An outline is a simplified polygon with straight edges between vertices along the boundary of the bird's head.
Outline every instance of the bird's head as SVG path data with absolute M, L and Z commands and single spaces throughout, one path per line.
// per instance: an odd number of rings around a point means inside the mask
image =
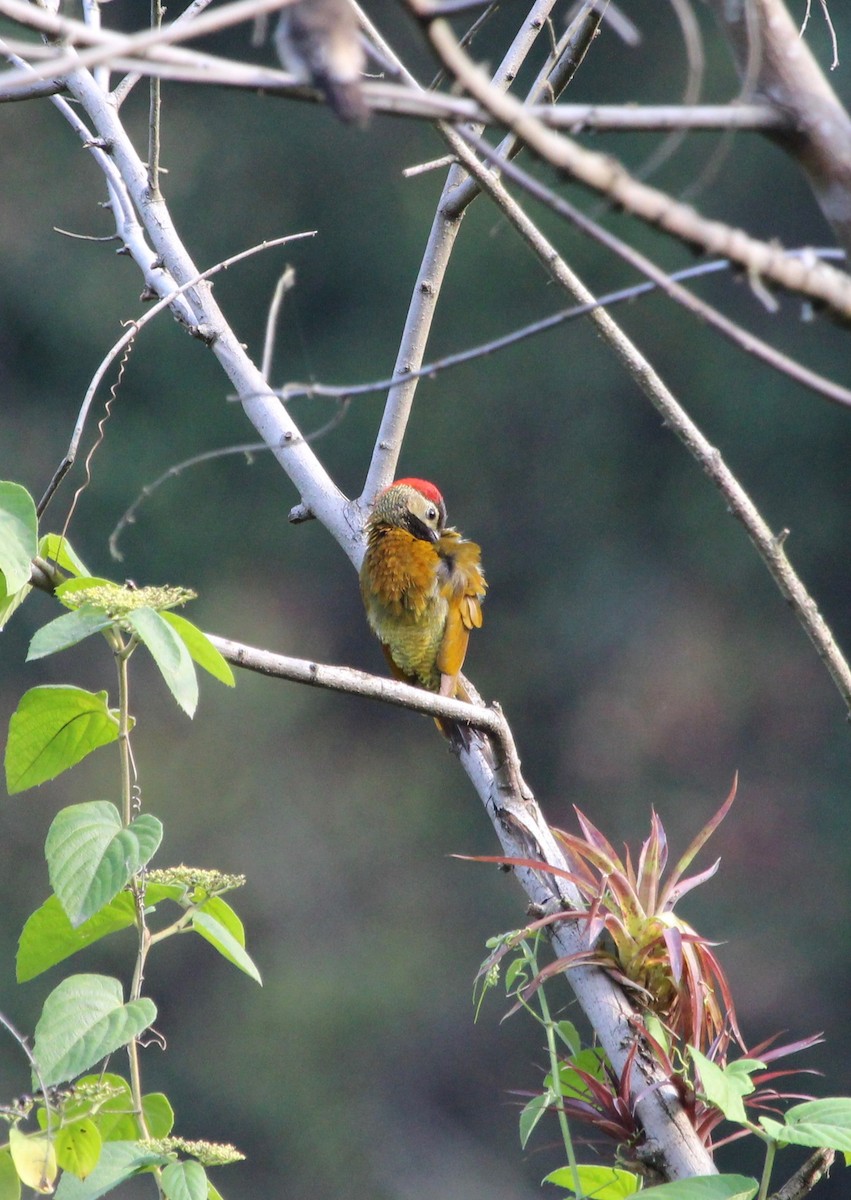
M 431 482 L 414 478 L 404 478 L 396 481 L 378 494 L 370 519 L 371 523 L 387 525 L 404 529 L 418 539 L 433 542 L 437 542 L 445 526 L 446 512 L 444 500 L 439 490 Z

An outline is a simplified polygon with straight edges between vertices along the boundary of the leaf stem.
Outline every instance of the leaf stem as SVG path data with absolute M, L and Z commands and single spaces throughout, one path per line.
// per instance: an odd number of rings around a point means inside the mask
M 770 1179 L 777 1147 L 777 1143 L 772 1139 L 766 1139 L 766 1156 L 757 1200 L 767 1200 Z
M 562 1101 L 560 1067 L 554 1025 L 545 993 L 545 989 L 542 985 L 536 993 L 541 1012 L 541 1022 L 544 1028 L 546 1037 L 552 1090 L 559 1098 L 559 1103 L 556 1109 L 561 1133 L 573 1182 L 573 1188 L 578 1200 L 582 1200 L 585 1194 L 579 1176 L 577 1163 L 568 1121 Z M 536 976 L 539 972 L 535 950 L 525 940 L 522 944 L 530 966 Z

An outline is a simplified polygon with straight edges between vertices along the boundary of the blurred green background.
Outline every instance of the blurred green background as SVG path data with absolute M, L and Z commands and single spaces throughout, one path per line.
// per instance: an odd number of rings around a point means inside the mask
M 655 806 L 678 853 L 720 804 L 738 770 L 740 797 L 701 862 L 722 855 L 720 875 L 683 904 L 683 915 L 720 946 L 747 1038 L 825 1031 L 827 1044 L 807 1057 L 827 1075 L 801 1087 L 821 1095 L 849 1093 L 849 731 L 843 706 L 824 669 L 719 496 L 590 329 L 578 322 L 420 385 L 400 469 L 438 482 L 455 524 L 482 544 L 491 592 L 466 667 L 484 696 L 501 701 L 513 725 L 527 777 L 552 822 L 573 828 L 575 803 L 618 844 L 639 845 Z M 487 936 L 524 923 L 524 897 L 509 876 L 449 856 L 498 852 L 495 837 L 466 779 L 427 719 L 243 673 L 234 694 L 206 680 L 194 722 L 177 712 L 158 677 L 135 656 L 132 705 L 143 802 L 167 827 L 157 866 L 184 861 L 248 875 L 234 901 L 266 985 L 260 990 L 196 939 L 174 939 L 150 957 L 147 981 L 169 1049 L 144 1054 L 145 1089 L 169 1092 L 183 1136 L 235 1141 L 249 1161 L 213 1177 L 227 1197 L 514 1198 L 539 1194 L 539 1179 L 560 1162 L 555 1124 L 540 1127 L 525 1153 L 517 1140 L 518 1092 L 539 1087 L 546 1063 L 539 1030 L 492 995 L 475 1025 L 470 994 Z M 286 261 L 299 273 L 280 323 L 274 381 L 359 382 L 388 375 L 442 178 L 437 171 L 405 180 L 403 169 L 444 153 L 437 135 L 420 123 L 377 117 L 364 133 L 343 128 L 321 107 L 211 89 L 164 87 L 164 193 L 193 258 L 203 267 L 262 239 L 315 228 L 317 237 L 242 263 L 214 284 L 219 303 L 258 360 L 268 300 Z M 299 498 L 269 455 L 219 460 L 186 472 L 157 491 L 122 538 L 123 564 L 110 562 L 107 535 L 144 485 L 184 457 L 254 437 L 213 357 L 164 316 L 139 337 L 69 531 L 92 570 L 142 582 L 184 583 L 200 593 L 187 615 L 205 629 L 279 652 L 383 672 L 348 562 L 318 523 L 289 526 L 286 513 Z M 87 382 L 126 321 L 142 311 L 138 270 L 110 244 L 72 240 L 53 231 L 108 235 L 101 177 L 47 100 L 0 106 L 0 474 L 41 493 L 66 448 Z M 851 646 L 848 589 L 851 416 L 753 362 L 660 297 L 618 309 L 619 318 L 739 476 L 774 529 L 790 529 L 787 548 L 843 646 Z M 567 304 L 499 215 L 481 199 L 465 219 L 429 346 L 430 358 L 498 335 Z M 115 754 L 107 749 L 48 786 L 7 800 L 0 810 L 2 893 L 0 1010 L 27 1032 L 62 969 L 17 987 L 13 963 L 19 927 L 49 891 L 41 846 L 59 805 L 115 795 Z M 833 238 L 793 164 L 766 141 L 740 134 L 697 200 L 704 212 L 790 245 L 831 245 Z M 684 56 L 671 12 L 624 0 L 644 39 L 631 49 L 606 28 L 569 91 L 572 101 L 677 102 L 685 82 Z M 744 280 L 718 276 L 699 291 L 785 351 L 848 384 L 849 334 L 787 298 L 769 315 Z M 28 637 L 56 608 L 36 595 L 3 633 L 0 720 L 4 728 L 24 689 L 47 681 L 115 690 L 109 651 L 93 646 L 25 666 Z M 345 421 L 316 448 L 346 494 L 360 493 L 382 408 L 377 396 L 353 402 Z M 635 281 L 633 273 L 536 209 L 565 256 L 597 293 Z M 677 195 L 703 171 L 720 137 L 693 134 L 653 179 Z M 673 270 L 689 255 L 564 184 L 557 186 Z M 707 58 L 706 100 L 726 101 L 738 88 L 723 44 L 700 8 Z M 366 5 L 425 81 L 434 68 L 395 4 Z M 131 935 L 92 949 L 70 968 L 130 975 Z M 0 1096 L 10 1097 L 30 1086 L 21 1051 L 0 1039 Z M 638 168 L 661 137 L 584 137 Z M 832 5 L 843 63 L 830 80 L 851 103 L 849 8 Z M 507 5 L 477 46 L 478 57 L 497 62 L 520 5 Z M 208 43 L 222 52 L 269 61 L 240 29 Z M 47 525 L 59 529 L 83 474 L 80 464 L 54 501 Z M 306 431 L 329 418 L 329 400 L 297 401 L 293 411 Z M 134 28 L 146 19 L 137 5 L 115 0 L 104 19 Z M 142 136 L 148 102 L 141 86 L 127 103 L 128 126 Z M 826 28 L 815 13 L 807 37 L 825 67 L 830 62 Z M 722 1166 L 758 1170 L 754 1150 L 723 1151 Z M 818 1195 L 848 1195 L 840 1170 Z M 576 1016 L 570 994 L 554 986 L 551 999 Z

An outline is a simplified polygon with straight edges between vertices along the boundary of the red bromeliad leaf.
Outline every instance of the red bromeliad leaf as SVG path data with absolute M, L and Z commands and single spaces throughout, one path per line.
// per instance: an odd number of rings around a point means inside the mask
M 691 863 L 699 851 L 722 821 L 731 807 L 736 795 L 738 778 L 736 773 L 730 792 L 722 805 L 716 813 L 697 835 L 676 864 L 660 898 L 660 903 L 665 906 L 668 893 L 676 886 L 681 876 Z
M 651 818 L 651 836 L 643 842 L 638 869 L 638 891 L 639 899 L 646 912 L 651 913 L 656 911 L 658 890 L 667 860 L 667 839 L 660 819 L 654 809 Z

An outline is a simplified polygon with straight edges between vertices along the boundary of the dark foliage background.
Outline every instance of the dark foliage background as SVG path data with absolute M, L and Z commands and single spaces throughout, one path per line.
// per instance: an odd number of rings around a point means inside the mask
M 481 542 L 491 587 L 484 626 L 467 658 L 470 677 L 509 713 L 528 777 L 553 823 L 570 826 L 575 802 L 616 842 L 640 843 L 655 806 L 678 853 L 720 803 L 738 769 L 740 797 L 714 841 L 722 872 L 684 906 L 686 917 L 721 946 L 747 1037 L 826 1031 L 827 1045 L 808 1059 L 827 1073 L 804 1088 L 823 1095 L 849 1093 L 849 733 L 842 705 L 819 661 L 717 494 L 586 325 L 575 324 L 421 384 L 400 469 L 436 479 L 460 528 Z M 538 1087 L 545 1064 L 538 1030 L 492 998 L 474 1025 L 471 985 L 489 935 L 524 923 L 524 898 L 508 876 L 448 856 L 495 852 L 495 839 L 462 773 L 426 719 L 245 675 L 234 693 L 205 682 L 196 721 L 185 720 L 138 655 L 134 664 L 135 747 L 145 805 L 167 823 L 158 865 L 181 861 L 247 873 L 248 885 L 235 899 L 266 986 L 261 991 L 194 939 L 176 939 L 150 958 L 148 981 L 169 1051 L 145 1053 L 146 1087 L 172 1096 L 182 1135 L 236 1141 L 249 1161 L 216 1177 L 226 1196 L 522 1197 L 559 1161 L 554 1125 L 520 1152 L 514 1090 Z M 377 117 L 365 134 L 342 128 L 318 106 L 166 85 L 164 128 L 165 193 L 192 255 L 205 266 L 263 238 L 313 228 L 317 237 L 240 265 L 214 285 L 241 338 L 259 355 L 267 303 L 284 261 L 295 264 L 299 282 L 281 321 L 275 378 L 360 381 L 388 374 L 440 184 L 439 172 L 404 180 L 402 169 L 444 152 L 434 132 L 416 123 Z M 289 526 L 286 513 L 299 498 L 269 456 L 210 462 L 161 487 L 123 536 L 124 564 L 110 563 L 105 539 L 138 491 L 175 461 L 253 436 L 212 357 L 165 316 L 138 339 L 69 534 L 94 571 L 198 589 L 189 617 L 208 630 L 290 654 L 383 671 L 348 563 L 318 524 Z M 90 376 L 127 319 L 140 312 L 138 272 L 111 244 L 70 240 L 53 230 L 109 234 L 100 177 L 48 101 L 0 105 L 0 472 L 40 494 L 63 452 Z M 845 648 L 851 646 L 848 588 L 850 416 L 757 365 L 657 297 L 620 309 L 618 316 L 740 476 L 775 529 L 789 528 L 789 552 Z M 433 356 L 494 336 L 565 304 L 498 214 L 481 200 L 466 218 L 430 344 Z M 12 964 L 21 923 L 48 892 L 42 840 L 57 806 L 115 794 L 115 758 L 105 750 L 56 782 L 1 806 L 0 1010 L 27 1031 L 60 971 L 18 988 Z M 833 241 L 794 165 L 767 142 L 739 134 L 719 175 L 698 196 L 704 211 L 791 245 Z M 684 85 L 684 59 L 671 13 L 625 1 L 645 40 L 629 50 L 607 29 L 571 88 L 571 101 L 676 101 Z M 847 382 L 848 335 L 785 297 L 771 316 L 742 279 L 713 278 L 700 291 L 786 351 Z M 54 608 L 35 596 L 3 634 L 0 711 L 3 727 L 25 688 L 64 680 L 115 691 L 107 647 L 88 646 L 26 667 L 27 639 Z M 382 408 L 379 396 L 359 400 L 319 450 L 345 492 L 359 493 Z M 629 271 L 538 212 L 568 259 L 598 293 L 634 280 Z M 719 138 L 693 134 L 654 180 L 677 194 L 702 172 Z M 737 88 L 724 47 L 701 10 L 708 60 L 706 100 L 727 100 Z M 617 215 L 600 216 L 672 269 L 688 255 Z M 71 966 L 130 975 L 129 935 Z M 8 1097 L 30 1086 L 21 1052 L 0 1043 L 0 1093 Z M 639 166 L 659 137 L 587 138 Z M 425 80 L 433 69 L 395 8 L 386 25 Z M 513 14 L 504 11 L 477 50 L 495 62 Z M 330 402 L 298 400 L 296 412 L 306 430 L 326 421 Z M 61 527 L 81 470 L 53 502 L 49 525 Z M 147 101 L 140 87 L 129 102 L 131 130 L 143 134 Z M 211 45 L 261 58 L 240 30 Z M 808 37 L 825 65 L 830 57 L 824 28 L 815 16 Z M 851 15 L 833 5 L 841 51 L 848 54 Z M 753 1151 L 721 1155 L 731 1169 L 756 1169 Z M 135 7 L 117 0 L 107 17 L 136 25 Z M 847 104 L 851 94 L 846 63 L 830 77 Z M 845 1195 L 839 1169 L 823 1196 Z

